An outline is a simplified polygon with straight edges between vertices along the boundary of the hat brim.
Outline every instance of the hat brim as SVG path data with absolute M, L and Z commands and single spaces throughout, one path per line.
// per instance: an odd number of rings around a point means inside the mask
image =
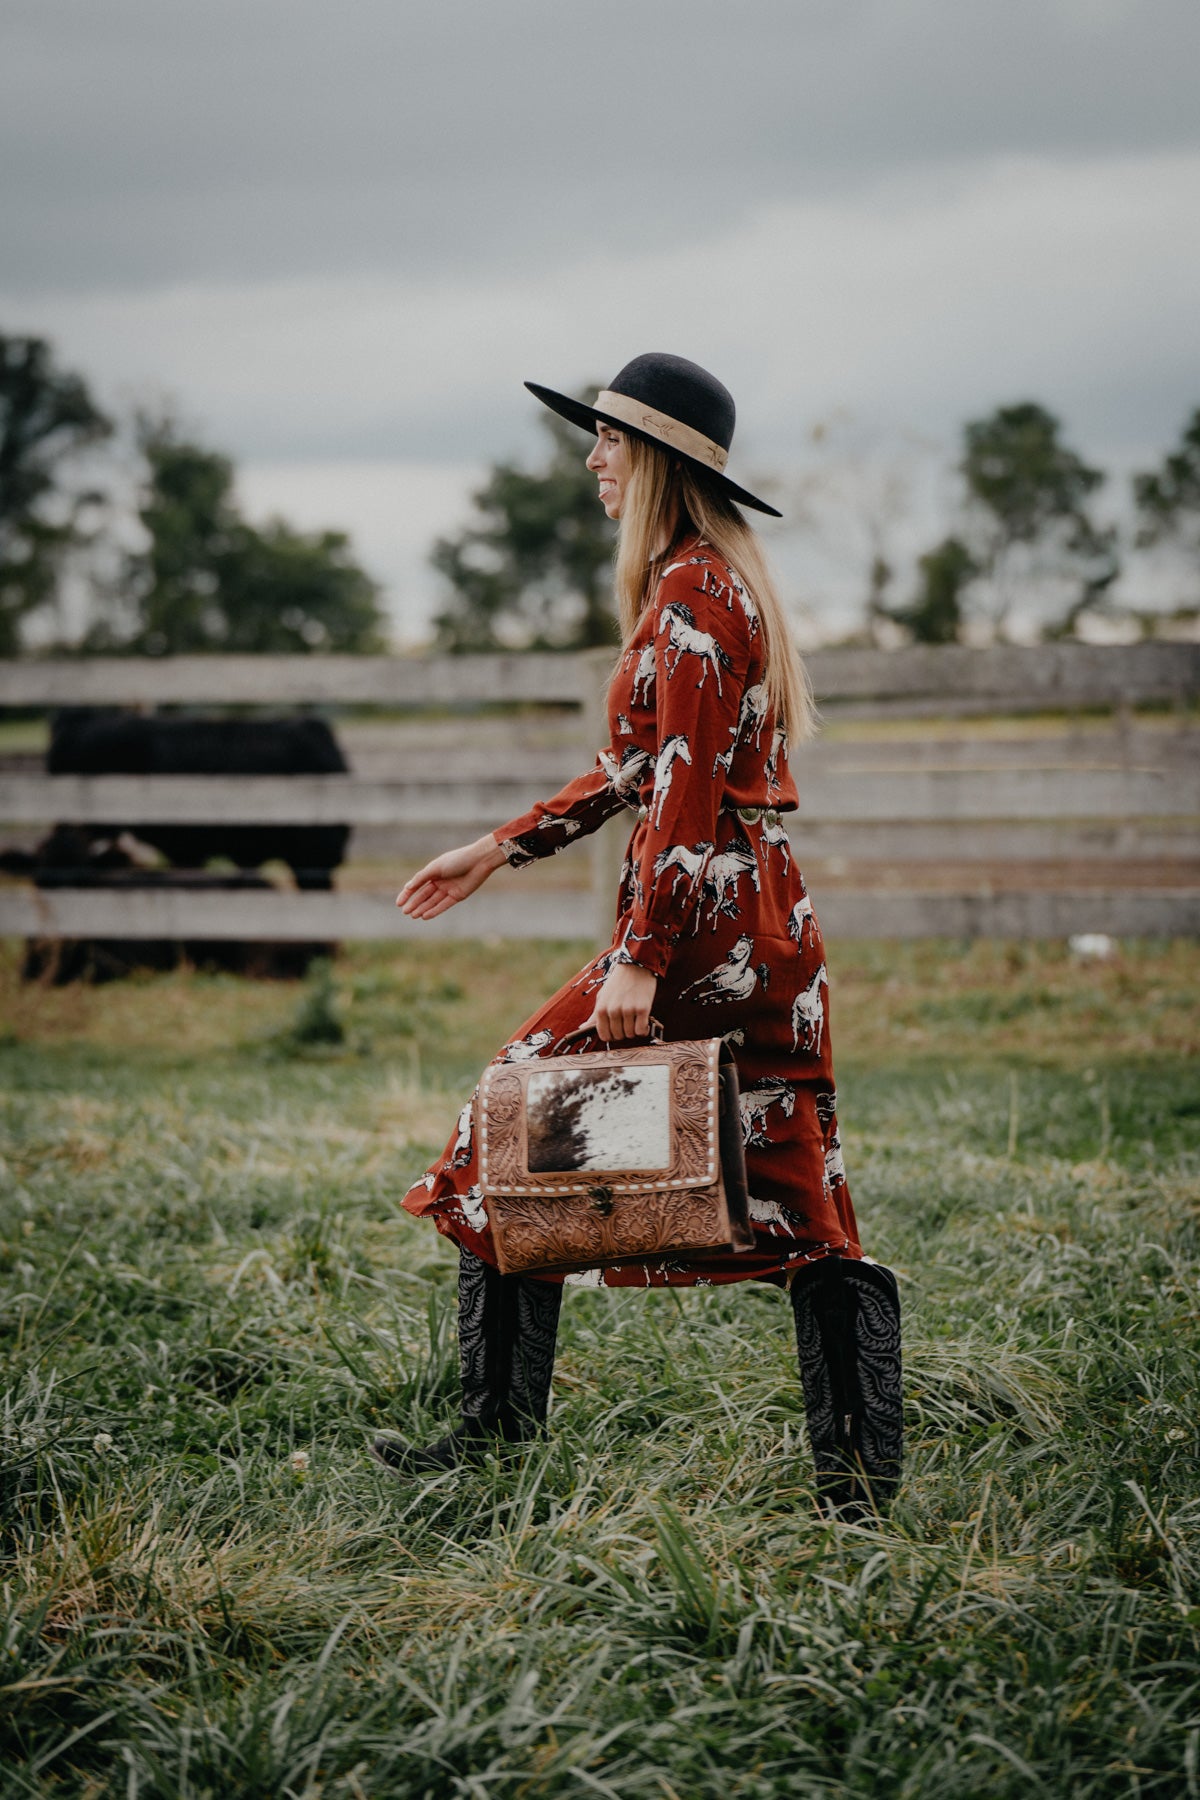
M 637 430 L 618 418 L 538 383 L 527 381 L 523 384 L 538 400 L 562 417 L 586 431 L 594 431 L 597 421 L 605 422 L 624 433 L 636 436 L 669 454 L 703 469 L 708 479 L 739 504 L 776 518 L 784 516 L 777 508 L 746 490 L 708 464 L 673 445 L 667 446 L 651 434 Z

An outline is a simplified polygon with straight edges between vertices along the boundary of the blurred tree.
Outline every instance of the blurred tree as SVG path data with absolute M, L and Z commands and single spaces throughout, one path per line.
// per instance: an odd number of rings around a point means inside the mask
M 954 643 L 961 639 L 965 617 L 963 591 L 980 572 L 974 556 L 960 538 L 951 535 L 918 559 L 919 585 L 909 606 L 889 609 L 888 616 L 909 629 L 915 642 L 934 644 Z
M 927 479 L 931 445 L 911 433 L 880 432 L 848 411 L 840 410 L 813 425 L 809 433 L 813 456 L 809 466 L 784 489 L 781 500 L 787 523 L 775 529 L 777 536 L 803 536 L 807 555 L 822 564 L 808 579 L 831 595 L 839 593 L 843 603 L 862 605 L 864 630 L 851 641 L 894 642 L 894 629 L 879 633 L 880 624 L 894 625 L 897 621 L 891 597 L 905 554 L 904 541 L 921 484 Z
M 0 655 L 13 656 L 20 647 L 22 621 L 31 613 L 54 598 L 64 557 L 86 539 L 82 519 L 85 509 L 101 500 L 94 491 L 70 491 L 64 478 L 68 461 L 109 436 L 113 426 L 94 404 L 81 377 L 56 368 L 49 344 L 42 338 L 0 334 Z
M 1133 479 L 1134 497 L 1139 516 L 1138 543 L 1147 547 L 1166 542 L 1180 550 L 1200 569 L 1200 408 L 1196 408 L 1184 428 L 1177 449 L 1167 454 L 1158 470 L 1135 475 Z
M 1065 585 L 1069 597 L 1045 626 L 1050 636 L 1072 632 L 1082 614 L 1098 604 L 1120 571 L 1115 529 L 1096 526 L 1086 504 L 1106 477 L 1061 441 L 1059 420 L 1035 402 L 998 408 L 989 417 L 966 424 L 961 469 L 973 515 L 972 550 L 981 573 L 992 584 L 994 628 L 1002 635 L 1015 602 L 1018 581 L 1026 595 L 1048 582 L 1061 594 Z
M 91 650 L 120 649 L 141 653 L 371 651 L 383 648 L 383 622 L 377 585 L 353 560 L 345 534 L 330 531 L 304 535 L 277 518 L 257 529 L 242 518 L 233 493 L 234 473 L 230 459 L 183 437 L 171 417 L 140 417 L 137 434 L 146 473 L 138 511 L 148 545 L 127 556 L 108 619 L 92 629 L 85 646 Z
M 531 648 L 578 649 L 614 643 L 618 634 L 610 587 L 614 531 L 598 501 L 595 478 L 585 467 L 587 443 L 576 428 L 548 413 L 541 420 L 553 443 L 545 466 L 532 472 L 507 462 L 494 465 L 486 484 L 471 497 L 478 518 L 456 536 L 437 540 L 429 560 L 451 589 L 451 598 L 435 620 L 439 647 L 456 652 L 492 650 L 517 644 Z

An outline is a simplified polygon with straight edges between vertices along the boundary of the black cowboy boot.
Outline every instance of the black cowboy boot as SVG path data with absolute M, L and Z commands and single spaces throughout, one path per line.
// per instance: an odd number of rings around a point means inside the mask
M 505 1276 L 466 1249 L 461 1249 L 458 1282 L 458 1336 L 462 1385 L 461 1421 L 449 1434 L 428 1447 L 417 1447 L 391 1436 L 378 1436 L 370 1446 L 373 1455 L 394 1474 L 409 1474 L 447 1469 L 482 1455 L 489 1442 L 518 1443 L 535 1434 L 545 1423 L 553 1369 L 558 1321 L 562 1295 L 561 1285 L 519 1276 Z
M 797 1270 L 790 1288 L 809 1433 L 816 1467 L 818 1496 L 825 1507 L 853 1522 L 881 1512 L 894 1494 L 899 1479 L 902 1450 L 902 1407 L 900 1305 L 895 1275 L 880 1265 L 831 1256 Z

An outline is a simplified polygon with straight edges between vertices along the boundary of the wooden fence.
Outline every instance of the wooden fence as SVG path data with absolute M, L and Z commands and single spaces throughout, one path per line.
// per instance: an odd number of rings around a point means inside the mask
M 829 937 L 1180 935 L 1200 932 L 1200 733 L 1192 714 L 1200 682 L 1200 646 L 1158 643 L 1116 648 L 1068 644 L 1029 648 L 818 652 L 809 662 L 830 732 L 793 759 L 802 801 L 790 831 Z M 353 768 L 348 775 L 275 777 L 49 777 L 23 759 L 0 758 L 0 831 L 69 823 L 209 822 L 352 824 L 357 859 L 420 858 L 515 814 L 589 764 L 604 738 L 600 699 L 610 657 L 525 655 L 464 658 L 222 657 L 0 663 L 0 706 L 131 705 L 377 706 L 408 720 L 384 724 L 352 713 L 337 724 Z M 431 924 L 416 927 L 395 911 L 393 890 L 336 892 L 43 889 L 13 882 L 0 887 L 0 932 L 26 935 L 276 939 L 460 936 L 607 938 L 623 827 L 615 821 L 594 842 L 587 887 L 548 885 L 540 869 L 498 876 L 480 895 Z

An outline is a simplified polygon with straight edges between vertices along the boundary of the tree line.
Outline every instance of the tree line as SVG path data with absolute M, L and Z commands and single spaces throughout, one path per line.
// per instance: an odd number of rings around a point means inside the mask
M 379 587 L 356 562 L 345 533 L 303 533 L 279 518 L 254 526 L 235 502 L 233 462 L 185 432 L 170 411 L 140 412 L 131 423 L 138 468 L 139 544 L 122 547 L 103 473 L 117 424 L 98 407 L 81 375 L 60 367 L 46 339 L 0 333 L 0 656 L 18 655 L 40 615 L 44 627 L 70 570 L 86 569 L 87 616 L 82 629 L 56 646 L 80 653 L 369 652 L 385 648 L 386 626 Z M 1041 626 L 1046 637 L 1070 636 L 1087 615 L 1108 609 L 1126 548 L 1119 527 L 1098 518 L 1094 504 L 1107 475 L 1066 442 L 1060 420 L 1034 401 L 1004 406 L 964 426 L 955 467 L 955 527 L 918 556 L 909 592 L 896 597 L 897 574 L 876 533 L 863 575 L 864 620 L 925 644 L 961 642 L 982 614 L 1002 638 L 1018 596 L 1039 581 L 1053 596 Z M 552 415 L 542 415 L 547 454 L 535 467 L 499 461 L 472 499 L 473 515 L 460 532 L 437 540 L 430 555 L 446 595 L 433 623 L 438 647 L 451 653 L 521 647 L 571 650 L 616 641 L 611 595 L 612 526 L 598 505 L 577 432 Z M 1200 575 L 1200 406 L 1158 466 L 1132 477 L 1132 545 L 1171 547 Z
M 1086 615 L 1105 610 L 1122 567 L 1121 529 L 1096 517 L 1093 501 L 1108 477 L 1065 441 L 1061 422 L 1041 404 L 1022 401 L 965 424 L 954 473 L 956 527 L 918 556 L 910 593 L 895 598 L 896 571 L 884 550 L 884 531 L 869 528 L 861 578 L 865 630 L 884 622 L 912 641 L 932 644 L 962 642 L 978 620 L 1003 640 L 1018 601 L 1037 586 L 1044 591 L 1042 634 L 1050 639 L 1074 635 Z M 551 440 L 545 460 L 534 470 L 498 463 L 474 498 L 475 518 L 460 533 L 438 541 L 432 557 L 451 595 L 436 621 L 439 646 L 449 651 L 493 649 L 510 642 L 545 648 L 581 648 L 614 640 L 617 627 L 607 601 L 613 533 L 596 502 L 594 481 L 584 470 L 579 433 L 550 415 L 541 421 Z M 1158 467 L 1132 477 L 1133 543 L 1138 549 L 1170 544 L 1200 579 L 1200 407 Z M 817 531 L 827 494 L 819 470 L 793 494 L 781 483 L 758 482 L 801 516 L 800 530 Z M 882 513 L 888 504 L 863 492 L 857 498 L 860 511 Z
M 141 412 L 131 422 L 139 469 L 137 508 L 142 542 L 126 549 L 112 523 L 112 493 L 105 484 L 104 453 L 116 435 L 116 422 L 97 407 L 82 376 L 58 367 L 49 343 L 37 337 L 0 334 L 0 656 L 14 656 L 25 646 L 27 626 L 54 606 L 70 571 L 86 567 L 87 618 L 81 634 L 55 647 L 84 653 L 169 654 L 215 652 L 371 652 L 385 648 L 386 629 L 379 587 L 355 561 L 346 535 L 333 530 L 305 534 L 277 517 L 258 527 L 244 518 L 236 501 L 232 460 L 189 437 L 169 411 Z

